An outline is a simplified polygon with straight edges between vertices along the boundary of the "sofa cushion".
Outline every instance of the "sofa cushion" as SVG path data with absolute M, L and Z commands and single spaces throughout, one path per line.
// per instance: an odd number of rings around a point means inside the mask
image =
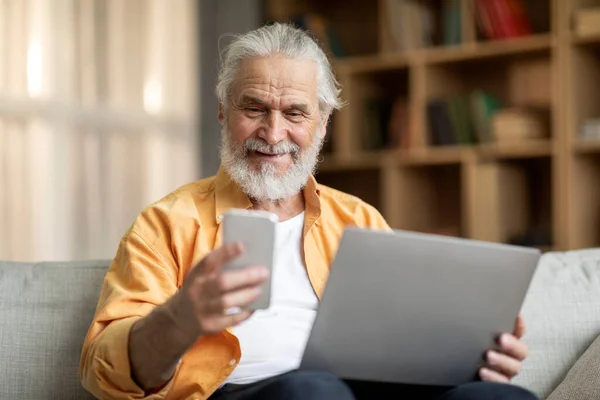
M 522 311 L 528 329 L 523 339 L 530 346 L 530 355 L 523 365 L 523 372 L 512 381 L 516 384 L 528 388 L 544 400 L 564 378 L 573 365 L 600 334 L 600 248 L 559 253 L 553 252 L 543 254 L 523 304 Z
M 109 261 L 90 261 L 77 263 L 0 263 L 0 352 L 2 359 L 0 366 L 0 399 L 93 399 L 82 387 L 78 376 L 79 363 L 83 341 L 93 317 L 103 279 L 109 266 Z

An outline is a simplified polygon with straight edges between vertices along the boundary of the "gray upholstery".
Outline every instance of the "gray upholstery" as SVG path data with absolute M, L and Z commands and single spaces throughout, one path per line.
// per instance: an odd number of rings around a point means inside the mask
M 82 343 L 94 313 L 103 279 L 109 266 L 109 261 L 89 261 L 90 262 L 28 264 L 24 263 L 0 263 L 0 399 L 39 399 L 84 400 L 92 397 L 79 385 L 78 368 Z M 531 355 L 525 363 L 523 372 L 513 383 L 529 388 L 544 398 L 556 387 L 600 332 L 600 249 L 560 253 L 549 253 L 543 257 L 527 295 L 523 310 L 528 328 L 524 340 L 530 345 Z M 597 390 L 595 385 L 587 391 Z
M 93 316 L 103 279 L 110 261 L 89 261 L 78 263 L 0 263 L 0 360 L 0 400 L 24 399 L 32 400 L 39 399 L 83 400 L 92 398 L 81 386 L 78 376 L 79 359 L 84 338 Z
M 544 254 L 528 291 L 522 310 L 527 326 L 527 331 L 523 339 L 530 346 L 530 355 L 523 365 L 523 372 L 514 380 L 515 384 L 526 387 L 544 399 L 551 393 L 564 378 L 571 368 L 600 334 L 600 248 L 564 252 L 553 252 Z M 588 382 L 597 386 L 600 382 Z

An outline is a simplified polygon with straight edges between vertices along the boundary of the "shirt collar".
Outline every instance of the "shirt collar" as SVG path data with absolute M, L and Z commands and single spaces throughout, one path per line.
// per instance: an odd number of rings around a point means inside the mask
M 242 209 L 248 209 L 252 207 L 252 203 L 248 197 L 241 189 L 237 183 L 232 179 L 223 166 L 220 166 L 215 179 L 215 220 L 218 225 L 221 221 L 223 216 L 228 210 L 233 208 Z M 317 220 L 321 213 L 320 194 L 316 180 L 311 174 L 303 190 L 305 202 L 305 230 L 307 231 Z

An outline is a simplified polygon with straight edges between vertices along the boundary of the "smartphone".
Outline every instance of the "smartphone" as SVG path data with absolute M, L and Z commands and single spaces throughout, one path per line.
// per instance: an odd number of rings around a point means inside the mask
M 223 243 L 241 242 L 244 246 L 244 251 L 241 255 L 224 266 L 224 270 L 240 268 L 252 265 L 261 265 L 267 267 L 272 277 L 274 258 L 276 226 L 279 219 L 276 214 L 260 210 L 232 209 L 223 216 Z M 247 307 L 254 310 L 268 308 L 270 304 L 271 290 L 271 277 L 263 283 L 260 297 Z

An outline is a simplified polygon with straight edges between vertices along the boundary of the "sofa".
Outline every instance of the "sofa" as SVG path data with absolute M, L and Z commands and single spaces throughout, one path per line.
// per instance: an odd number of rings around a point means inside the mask
M 78 370 L 81 346 L 94 312 L 101 285 L 109 264 L 107 260 L 60 263 L 22 263 L 0 262 L 0 396 L 2 400 L 23 399 L 33 400 L 38 399 L 84 400 L 93 398 L 79 385 Z M 531 353 L 524 365 L 523 371 L 513 383 L 530 389 L 544 399 L 558 386 L 600 333 L 600 249 L 544 254 L 537 269 L 524 302 L 522 310 L 527 322 L 528 330 L 524 338 L 531 348 Z

